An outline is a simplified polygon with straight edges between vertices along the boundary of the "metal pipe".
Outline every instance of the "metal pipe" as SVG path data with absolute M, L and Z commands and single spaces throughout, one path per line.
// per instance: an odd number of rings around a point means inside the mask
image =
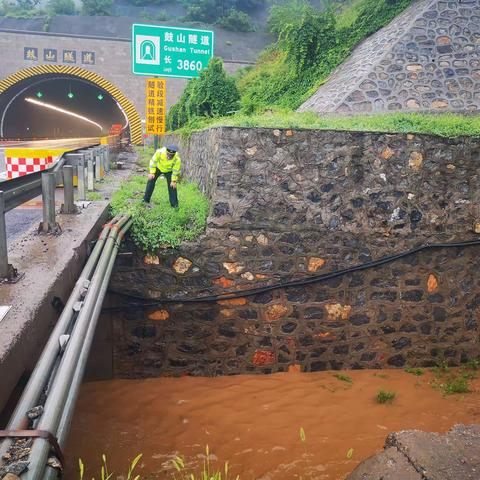
M 4 192 L 0 190 L 0 278 L 7 278 L 9 273 L 8 262 L 7 236 L 6 232 L 5 211 L 5 205 Z
M 130 217 L 123 217 L 117 222 L 117 227 L 111 230 L 94 273 L 86 296 L 62 359 L 57 375 L 58 380 L 54 383 L 45 403 L 43 412 L 37 427 L 39 429 L 55 433 L 59 425 L 62 407 L 65 403 L 72 381 L 72 377 L 81 352 L 83 342 L 90 323 L 98 295 L 104 282 L 111 253 L 117 241 L 118 232 L 128 221 Z M 35 438 L 30 453 L 30 464 L 24 478 L 28 480 L 41 480 L 45 469 L 50 446 L 47 440 L 40 438 Z
M 36 365 L 9 421 L 7 425 L 7 430 L 16 430 L 25 428 L 28 424 L 28 419 L 26 414 L 32 407 L 36 406 L 43 389 L 49 378 L 57 357 L 61 350 L 59 340 L 60 336 L 66 333 L 75 313 L 73 308 L 86 284 L 90 279 L 104 246 L 104 244 L 109 234 L 111 226 L 117 222 L 120 217 L 117 216 L 108 224 L 103 229 L 96 244 L 87 261 L 58 320 L 50 337 Z M 12 443 L 11 439 L 5 439 L 0 446 L 0 465 L 2 458 Z
M 62 449 L 66 442 L 78 395 L 82 382 L 86 366 L 93 341 L 99 315 L 100 315 L 104 299 L 119 248 L 119 244 L 125 234 L 131 226 L 132 220 L 130 219 L 121 230 L 118 236 L 118 240 L 115 244 L 108 263 L 104 281 L 101 286 L 84 341 L 71 384 L 66 401 L 63 408 L 56 436 L 59 444 Z M 48 466 L 43 480 L 55 480 L 58 476 L 58 470 Z

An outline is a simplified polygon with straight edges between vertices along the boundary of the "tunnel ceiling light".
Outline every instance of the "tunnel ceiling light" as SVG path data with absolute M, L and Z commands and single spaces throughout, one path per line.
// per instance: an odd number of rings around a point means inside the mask
M 25 101 L 30 103 L 62 113 L 79 119 L 94 125 L 103 131 L 103 127 L 99 124 L 88 118 L 68 110 L 66 110 L 48 103 L 43 102 L 26 96 Z

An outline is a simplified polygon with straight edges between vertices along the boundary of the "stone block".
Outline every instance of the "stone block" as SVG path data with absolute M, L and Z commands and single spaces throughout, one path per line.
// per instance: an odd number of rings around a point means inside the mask
M 373 456 L 364 461 L 348 476 L 346 480 L 422 480 L 423 478 L 409 462 L 405 456 L 394 447 L 389 447 L 379 454 Z

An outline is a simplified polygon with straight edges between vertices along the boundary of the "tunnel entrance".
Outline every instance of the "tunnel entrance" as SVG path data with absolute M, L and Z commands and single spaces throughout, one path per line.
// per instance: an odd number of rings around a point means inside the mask
M 69 67 L 54 65 L 42 65 L 22 70 L 0 81 L 0 138 L 38 139 L 45 138 L 72 138 L 102 136 L 108 135 L 112 125 L 121 125 L 123 134 L 136 144 L 141 143 L 141 125 L 140 118 L 133 104 L 110 82 L 93 72 L 77 67 Z
M 128 119 L 115 99 L 105 90 L 90 82 L 70 76 L 49 75 L 36 76 L 22 81 L 11 88 L 2 96 L 0 104 L 1 112 L 0 122 L 1 136 L 7 138 L 35 139 L 42 138 L 66 138 L 89 137 L 107 135 L 113 124 L 120 124 L 124 130 L 128 129 Z

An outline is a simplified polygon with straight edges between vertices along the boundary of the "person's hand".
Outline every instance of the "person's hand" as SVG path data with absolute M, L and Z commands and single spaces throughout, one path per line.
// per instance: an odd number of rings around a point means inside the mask
M 148 180 L 150 180 L 154 179 L 154 177 L 155 175 L 151 173 L 149 173 L 148 176 Z
M 176 189 L 176 181 L 171 181 L 170 185 L 172 187 L 170 188 Z

